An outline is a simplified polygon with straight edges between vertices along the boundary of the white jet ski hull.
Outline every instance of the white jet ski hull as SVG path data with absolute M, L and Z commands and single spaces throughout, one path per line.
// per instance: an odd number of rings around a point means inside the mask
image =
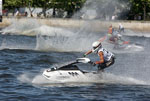
M 47 79 L 52 80 L 56 80 L 54 79 L 59 80 L 61 80 L 74 78 L 78 78 L 81 77 L 79 78 L 84 77 L 86 76 L 80 71 L 78 70 L 66 70 L 68 71 L 60 70 L 54 71 L 52 72 L 48 70 L 46 70 L 43 72 L 43 76 Z
M 43 73 L 43 75 L 46 79 L 50 81 L 62 83 L 71 82 L 96 82 L 98 78 L 99 79 L 102 79 L 102 73 L 92 72 L 83 72 L 79 70 L 69 70 L 65 71 L 61 70 L 51 72 L 47 70 L 46 69 Z
M 77 65 L 74 64 L 83 63 L 90 63 L 90 60 L 87 58 L 78 58 L 77 60 L 72 62 L 68 64 L 68 63 L 62 66 L 58 67 L 57 66 L 52 68 L 48 69 L 45 70 L 42 75 L 48 80 L 51 81 L 62 82 L 60 83 L 65 82 L 94 82 L 98 79 L 96 78 L 100 78 L 101 77 L 101 73 L 93 72 L 88 72 L 80 70 Z

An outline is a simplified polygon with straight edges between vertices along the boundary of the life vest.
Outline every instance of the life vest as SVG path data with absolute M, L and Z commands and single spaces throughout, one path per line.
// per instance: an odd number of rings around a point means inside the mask
M 108 34 L 112 34 L 113 30 L 113 28 L 111 26 L 108 31 Z
M 104 60 L 105 62 L 106 60 L 106 62 L 110 60 L 113 55 L 114 57 L 114 54 L 110 52 L 103 48 L 101 48 L 98 50 L 98 54 L 99 52 L 103 52 Z

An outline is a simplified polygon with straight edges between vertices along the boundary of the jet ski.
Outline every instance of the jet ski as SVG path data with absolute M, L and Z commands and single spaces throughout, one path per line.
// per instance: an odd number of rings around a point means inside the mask
M 143 51 L 144 49 L 142 45 L 135 43 L 129 42 L 131 41 L 126 41 L 122 39 L 122 35 L 117 32 L 113 32 L 115 33 L 112 37 L 108 38 L 107 39 L 107 44 L 108 42 L 109 46 L 112 46 L 112 49 L 117 50 L 127 50 L 130 51 L 128 50 L 135 51 Z
M 44 70 L 43 74 L 42 75 L 47 79 L 53 81 L 68 81 L 72 82 L 73 81 L 80 80 L 82 82 L 84 78 L 85 82 L 87 78 L 87 81 L 89 81 L 89 77 L 94 74 L 99 74 L 101 73 L 93 72 L 89 72 L 81 70 L 78 68 L 77 64 L 82 63 L 90 63 L 90 64 L 92 63 L 89 58 L 78 58 L 74 61 L 69 62 L 71 63 L 64 64 L 60 66 L 56 66 L 52 68 Z

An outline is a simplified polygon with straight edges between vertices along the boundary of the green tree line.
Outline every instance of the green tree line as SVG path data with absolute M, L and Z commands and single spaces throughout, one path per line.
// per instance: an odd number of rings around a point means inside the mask
M 143 21 L 144 20 L 148 19 L 145 17 L 150 16 L 150 0 L 130 0 L 131 6 L 131 8 L 130 13 L 134 15 L 138 15 L 138 14 L 142 16 L 143 17 Z
M 53 15 L 55 16 L 56 9 L 57 10 L 66 11 L 68 16 L 69 17 L 70 17 L 77 11 L 81 9 L 84 4 L 87 0 L 3 0 L 3 9 L 8 9 L 8 10 L 17 8 L 22 7 L 28 7 L 30 11 L 31 15 L 33 11 L 32 9 L 31 11 L 31 7 L 34 8 L 38 7 L 42 8 L 42 11 L 45 17 L 46 14 L 46 11 L 49 9 L 53 9 Z M 127 16 L 129 16 L 129 19 L 134 19 L 132 18 L 136 15 L 140 15 L 144 21 L 145 20 L 146 20 L 149 15 L 150 17 L 150 0 L 118 0 L 119 2 L 123 2 L 125 1 L 130 4 L 131 7 L 129 12 Z M 97 0 L 102 3 L 106 1 L 104 0 Z
M 3 9 L 13 9 L 21 7 L 28 7 L 30 11 L 31 15 L 32 13 L 31 7 L 34 8 L 38 7 L 42 8 L 44 16 L 46 15 L 46 10 L 51 9 L 53 9 L 53 14 L 55 17 L 55 13 L 56 9 L 59 10 L 66 11 L 68 16 L 72 16 L 74 12 L 75 12 L 81 8 L 85 2 L 87 0 L 4 0 L 3 3 Z

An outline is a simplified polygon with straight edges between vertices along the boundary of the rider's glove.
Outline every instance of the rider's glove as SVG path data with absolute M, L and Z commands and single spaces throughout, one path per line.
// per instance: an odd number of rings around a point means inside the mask
M 83 56 L 84 57 L 86 57 L 85 53 Z
M 91 65 L 95 66 L 97 65 L 93 62 L 93 64 Z
M 95 66 L 97 65 L 93 62 L 90 62 L 91 65 Z

